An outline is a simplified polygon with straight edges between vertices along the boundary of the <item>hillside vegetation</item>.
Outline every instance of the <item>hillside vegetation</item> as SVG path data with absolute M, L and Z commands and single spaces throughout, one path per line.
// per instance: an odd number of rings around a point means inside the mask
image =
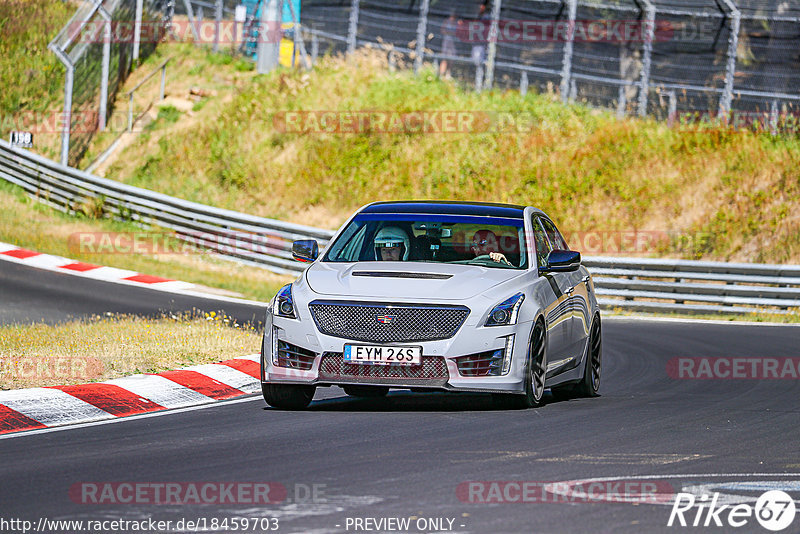
M 8 139 L 8 131 L 34 125 L 36 116 L 40 121 L 47 113 L 60 113 L 63 100 L 64 68 L 53 53 L 47 48 L 48 44 L 68 21 L 76 9 L 74 3 L 50 0 L 0 0 L 0 79 L 2 83 L 0 94 L 0 137 Z
M 407 71 L 388 72 L 383 55 L 364 53 L 350 60 L 325 58 L 310 72 L 284 69 L 237 84 L 235 90 L 207 116 L 180 117 L 171 126 L 149 131 L 117 158 L 105 175 L 173 195 L 260 215 L 334 228 L 353 210 L 366 203 L 386 199 L 445 199 L 507 202 L 537 205 L 549 213 L 568 233 L 589 232 L 625 238 L 632 231 L 649 231 L 671 237 L 642 252 L 696 258 L 766 262 L 800 261 L 800 143 L 797 138 L 694 125 L 670 128 L 650 120 L 617 120 L 612 114 L 580 105 L 562 106 L 552 94 L 529 94 L 524 98 L 514 91 L 471 92 L 436 77 L 430 69 L 416 76 Z M 286 110 L 391 111 L 449 110 L 526 112 L 532 120 L 521 132 L 505 130 L 485 133 L 292 133 L 282 127 Z M 195 73 L 210 55 L 185 46 L 180 53 L 196 62 Z M 588 252 L 613 253 L 613 245 Z

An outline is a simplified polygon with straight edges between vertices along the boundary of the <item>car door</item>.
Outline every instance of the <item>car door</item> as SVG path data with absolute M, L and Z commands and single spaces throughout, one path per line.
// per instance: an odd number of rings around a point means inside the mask
M 571 339 L 571 313 L 566 292 L 570 282 L 564 273 L 542 273 L 541 269 L 547 266 L 547 260 L 550 253 L 553 249 L 538 216 L 534 215 L 531 222 L 536 252 L 536 260 L 540 275 L 547 279 L 552 293 L 552 299 L 548 299 L 548 305 L 545 310 L 545 318 L 547 333 L 547 351 L 548 367 L 569 357 L 568 350 Z
M 590 322 L 588 287 L 588 276 L 583 268 L 575 271 L 560 274 L 564 277 L 566 285 L 565 292 L 567 296 L 571 325 L 568 337 L 566 351 L 569 356 L 581 357 L 584 347 L 589 334 Z M 564 250 L 570 250 L 568 245 L 554 223 L 546 217 L 541 217 L 541 222 L 549 241 L 555 249 Z

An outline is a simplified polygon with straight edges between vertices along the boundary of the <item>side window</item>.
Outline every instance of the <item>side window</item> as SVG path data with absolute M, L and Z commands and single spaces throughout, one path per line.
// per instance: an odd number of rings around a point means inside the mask
M 538 267 L 542 268 L 547 266 L 547 262 L 549 254 L 552 250 L 547 239 L 545 232 L 540 223 L 538 217 L 533 217 L 532 221 L 533 234 L 536 253 L 536 258 Z
M 548 219 L 541 217 L 541 221 L 545 229 L 548 238 L 554 249 L 563 250 L 570 250 L 564 239 L 553 223 Z

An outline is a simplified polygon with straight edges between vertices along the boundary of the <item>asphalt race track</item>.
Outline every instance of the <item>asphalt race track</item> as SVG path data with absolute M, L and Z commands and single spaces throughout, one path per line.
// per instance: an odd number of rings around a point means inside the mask
M 251 323 L 263 325 L 264 307 L 188 296 L 108 282 L 40 269 L 0 260 L 0 324 L 43 322 L 48 324 L 108 313 L 133 314 L 144 316 L 155 316 L 169 312 L 218 311 L 222 310 L 242 323 Z
M 393 523 L 367 523 L 364 519 L 412 518 L 408 532 L 540 533 L 685 532 L 768 532 L 752 518 L 744 527 L 667 527 L 672 501 L 670 491 L 712 492 L 754 499 L 768 488 L 781 488 L 800 499 L 800 380 L 692 380 L 671 378 L 666 366 L 674 357 L 799 357 L 800 328 L 623 320 L 607 320 L 604 326 L 604 370 L 600 398 L 550 401 L 538 410 L 502 411 L 493 408 L 488 397 L 394 392 L 385 400 L 357 400 L 346 397 L 341 390 L 319 390 L 308 412 L 288 412 L 267 408 L 259 397 L 154 417 L 0 439 L 0 519 L 49 520 L 194 520 L 205 518 L 208 531 L 225 532 L 223 528 L 210 528 L 212 518 L 278 518 L 280 532 L 391 532 Z M 144 499 L 103 504 L 89 504 L 79 490 L 92 483 L 105 488 L 124 482 L 146 487 L 148 483 L 218 484 L 231 483 L 274 483 L 288 492 L 278 503 L 153 504 Z M 550 482 L 626 476 L 666 491 L 667 501 L 637 503 L 557 498 L 559 492 L 532 493 L 525 499 L 511 491 L 502 503 L 477 503 L 464 488 L 490 488 L 490 484 L 468 486 L 468 482 L 495 481 L 502 483 Z M 106 301 L 110 310 L 141 312 L 148 307 L 192 305 L 167 294 L 161 302 L 145 290 L 117 287 L 71 306 L 67 289 L 58 294 L 57 313 L 92 314 Z M 3 318 L 24 316 L 24 304 L 5 297 L 15 272 L 3 263 Z M 28 300 L 35 313 L 43 312 L 57 275 L 43 272 L 44 286 Z M 609 496 L 621 486 L 613 481 L 602 486 Z M 783 532 L 800 532 L 800 516 Z M 317 499 L 309 497 L 311 486 L 317 485 Z M 21 285 L 16 298 L 31 288 Z

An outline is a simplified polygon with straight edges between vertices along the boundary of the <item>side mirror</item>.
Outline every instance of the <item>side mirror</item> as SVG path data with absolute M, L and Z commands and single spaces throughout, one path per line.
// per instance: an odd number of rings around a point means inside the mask
M 316 240 L 299 240 L 293 242 L 292 249 L 292 255 L 295 260 L 303 262 L 312 262 L 316 260 L 319 255 L 319 248 Z
M 570 272 L 575 271 L 581 266 L 581 256 L 579 252 L 575 251 L 557 250 L 553 250 L 548 257 L 547 267 L 539 270 L 542 272 Z

